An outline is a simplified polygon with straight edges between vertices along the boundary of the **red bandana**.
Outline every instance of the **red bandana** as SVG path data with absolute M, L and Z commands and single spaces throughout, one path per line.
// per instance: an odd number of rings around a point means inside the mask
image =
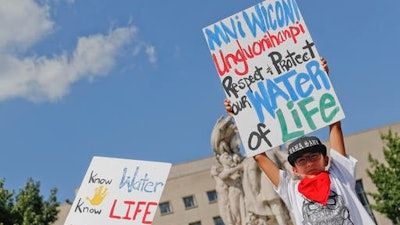
M 324 171 L 312 178 L 306 177 L 301 180 L 298 186 L 298 191 L 302 194 L 307 198 L 311 200 L 315 201 L 326 206 L 330 191 L 330 184 L 331 182 L 329 177 L 329 173 L 326 171 Z

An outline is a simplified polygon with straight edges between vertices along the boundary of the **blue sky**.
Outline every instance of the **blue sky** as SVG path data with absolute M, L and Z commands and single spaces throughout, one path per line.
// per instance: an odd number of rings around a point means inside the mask
M 19 191 L 30 177 L 41 182 L 41 194 L 47 197 L 51 188 L 58 188 L 58 201 L 74 200 L 74 189 L 79 186 L 93 156 L 102 156 L 165 162 L 176 164 L 212 156 L 210 133 L 218 117 L 225 114 L 222 102 L 225 97 L 201 29 L 258 3 L 254 0 L 243 1 L 211 0 L 189 2 L 185 1 L 103 0 L 0 0 L 0 146 L 2 154 L 0 166 L 0 177 L 5 178 L 5 187 Z M 400 50 L 398 16 L 400 12 L 400 2 L 395 0 L 367 1 L 322 1 L 298 0 L 298 5 L 319 52 L 329 62 L 331 79 L 346 116 L 343 125 L 344 134 L 348 134 L 400 122 L 400 108 L 398 103 L 400 76 L 397 68 Z M 327 129 L 316 132 L 325 140 Z

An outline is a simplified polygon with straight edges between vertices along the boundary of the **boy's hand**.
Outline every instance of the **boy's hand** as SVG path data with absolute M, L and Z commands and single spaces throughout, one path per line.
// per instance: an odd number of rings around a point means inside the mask
M 321 57 L 321 59 L 322 65 L 326 73 L 329 75 L 329 68 L 327 62 L 325 58 Z
M 234 116 L 233 112 L 232 109 L 233 111 L 230 100 L 226 98 L 224 101 L 225 109 L 228 115 L 232 117 Z

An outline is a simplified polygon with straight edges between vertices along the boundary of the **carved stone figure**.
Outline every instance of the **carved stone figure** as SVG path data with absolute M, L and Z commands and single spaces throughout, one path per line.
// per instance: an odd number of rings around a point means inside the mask
M 220 176 L 219 176 L 222 170 L 222 166 L 218 165 L 213 165 L 211 168 L 211 172 L 210 172 L 213 179 L 215 180 L 216 184 L 216 191 L 218 199 L 218 207 L 220 214 L 221 217 L 224 222 L 225 225 L 233 225 L 231 217 L 231 213 L 228 207 L 226 206 L 229 204 L 228 191 L 228 186 L 223 180 Z
M 225 119 L 222 115 L 217 121 L 212 131 L 211 138 L 211 145 L 215 155 L 217 157 L 225 152 L 232 154 L 236 154 L 240 156 L 240 150 L 239 146 L 240 144 L 240 140 L 238 136 L 237 125 L 232 121 L 232 117 L 229 116 Z
M 246 214 L 244 200 L 244 193 L 242 187 L 242 182 L 241 180 L 243 171 L 243 167 L 241 163 L 235 162 L 234 155 L 236 154 L 230 154 L 224 151 L 219 157 L 219 161 L 223 167 L 223 168 L 219 176 L 225 183 L 228 187 L 228 199 L 229 199 L 227 207 L 228 207 L 231 215 L 232 224 L 237 225 L 242 225 L 246 217 Z
M 284 225 L 291 224 L 289 214 L 284 204 L 273 188 L 272 184 L 262 172 L 252 157 L 243 158 L 240 153 L 240 140 L 237 128 L 232 117 L 220 117 L 217 121 L 211 135 L 211 144 L 218 164 L 211 167 L 211 175 L 216 182 L 216 188 L 220 213 L 222 219 L 226 225 Z M 287 154 L 277 148 L 265 152 L 273 161 L 282 168 L 290 169 L 291 168 L 287 161 Z

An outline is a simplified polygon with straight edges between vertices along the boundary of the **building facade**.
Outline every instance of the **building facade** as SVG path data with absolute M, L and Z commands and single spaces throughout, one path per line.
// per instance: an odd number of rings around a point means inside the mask
M 223 225 L 218 209 L 217 198 L 215 190 L 215 182 L 210 174 L 210 167 L 218 163 L 213 156 L 206 158 L 174 165 L 172 167 L 163 192 L 156 214 L 154 218 L 153 225 Z M 366 205 L 374 201 L 365 193 L 377 191 L 375 186 L 367 175 L 366 171 L 370 166 L 368 159 L 368 155 L 370 154 L 381 162 L 385 160 L 382 152 L 383 144 L 381 138 L 381 134 L 386 134 L 390 129 L 394 132 L 400 133 L 400 123 L 394 124 L 360 132 L 345 136 L 345 141 L 347 152 L 359 161 L 356 173 L 357 179 L 357 185 L 356 189 L 360 198 Z M 63 225 L 67 214 L 70 208 L 70 204 L 65 203 L 60 206 L 59 220 L 53 225 Z M 376 221 L 378 225 L 390 225 L 392 222 L 377 212 L 371 210 L 370 213 Z

